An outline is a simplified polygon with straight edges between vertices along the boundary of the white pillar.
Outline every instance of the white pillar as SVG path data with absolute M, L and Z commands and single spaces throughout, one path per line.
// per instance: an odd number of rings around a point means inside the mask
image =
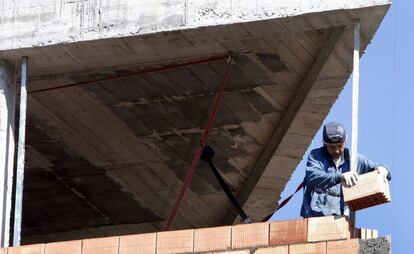
M 352 90 L 352 135 L 351 154 L 351 158 L 350 156 L 351 161 L 350 170 L 357 173 L 357 168 L 358 146 L 358 111 L 359 105 L 358 107 L 359 101 L 359 83 L 360 73 L 359 69 L 360 63 L 359 64 L 360 56 L 360 21 L 355 19 L 354 24 L 354 39 L 353 62 Z M 350 217 L 352 222 L 355 227 L 356 225 L 356 211 L 350 211 Z
M 12 191 L 13 165 L 15 144 L 14 135 L 15 111 L 15 99 L 16 95 L 14 77 L 14 72 L 11 67 L 4 62 L 0 60 L 0 243 L 1 247 L 6 247 L 9 245 L 10 231 L 10 221 L 11 207 Z
M 359 55 L 360 45 L 360 21 L 356 20 L 354 24 L 354 43 L 353 60 L 352 97 L 352 133 L 351 156 L 351 171 L 356 172 L 357 168 L 358 141 L 358 114 L 359 92 L 359 80 L 360 76 L 359 67 L 360 53 Z
M 18 153 L 17 156 L 16 175 L 15 202 L 14 223 L 13 246 L 20 246 L 21 238 L 22 209 L 23 205 L 23 189 L 24 175 L 25 153 L 25 138 L 26 120 L 27 98 L 27 91 L 26 87 L 27 83 L 27 68 L 28 58 L 23 56 L 22 60 L 21 77 L 20 96 L 19 119 Z

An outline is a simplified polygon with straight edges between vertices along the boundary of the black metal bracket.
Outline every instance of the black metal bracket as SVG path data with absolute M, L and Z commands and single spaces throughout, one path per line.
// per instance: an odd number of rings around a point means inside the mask
M 240 205 L 236 198 L 233 194 L 223 178 L 212 160 L 215 154 L 214 150 L 209 146 L 207 145 L 203 147 L 203 149 L 202 153 L 200 157 L 200 158 L 209 165 L 219 183 L 232 204 L 233 208 L 237 211 L 243 223 L 250 223 L 252 222 L 249 216 L 245 213 L 243 209 Z

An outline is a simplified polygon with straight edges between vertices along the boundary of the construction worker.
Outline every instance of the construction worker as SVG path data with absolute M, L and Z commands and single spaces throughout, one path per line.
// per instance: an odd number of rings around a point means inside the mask
M 349 216 L 350 212 L 348 207 L 344 202 L 341 185 L 351 186 L 355 185 L 358 180 L 358 174 L 363 174 L 377 169 L 383 176 L 390 180 L 391 176 L 386 166 L 382 165 L 377 165 L 367 158 L 359 154 L 356 173 L 350 171 L 350 155 L 348 150 L 345 146 L 345 142 L 347 137 L 346 132 L 342 124 L 337 122 L 330 122 L 325 125 L 323 129 L 323 146 L 311 151 L 308 158 L 306 168 L 306 174 L 304 180 L 304 193 L 301 211 L 301 216 L 305 218 L 310 217 L 337 215 L 345 215 Z

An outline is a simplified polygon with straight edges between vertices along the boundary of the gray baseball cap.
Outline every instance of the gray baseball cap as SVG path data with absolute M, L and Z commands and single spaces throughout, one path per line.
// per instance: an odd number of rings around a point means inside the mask
M 345 129 L 341 123 L 337 122 L 329 122 L 324 126 L 323 131 L 323 142 L 326 143 L 341 143 L 345 142 L 346 138 L 346 133 Z

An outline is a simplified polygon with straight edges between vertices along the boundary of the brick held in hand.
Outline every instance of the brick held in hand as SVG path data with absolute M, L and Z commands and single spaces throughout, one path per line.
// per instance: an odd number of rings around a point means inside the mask
M 381 174 L 376 170 L 365 174 L 359 175 L 357 184 L 351 187 L 342 187 L 343 191 L 344 201 L 346 202 L 350 209 L 354 211 L 363 209 L 381 204 L 390 202 L 391 200 L 389 185 L 388 180 Z

